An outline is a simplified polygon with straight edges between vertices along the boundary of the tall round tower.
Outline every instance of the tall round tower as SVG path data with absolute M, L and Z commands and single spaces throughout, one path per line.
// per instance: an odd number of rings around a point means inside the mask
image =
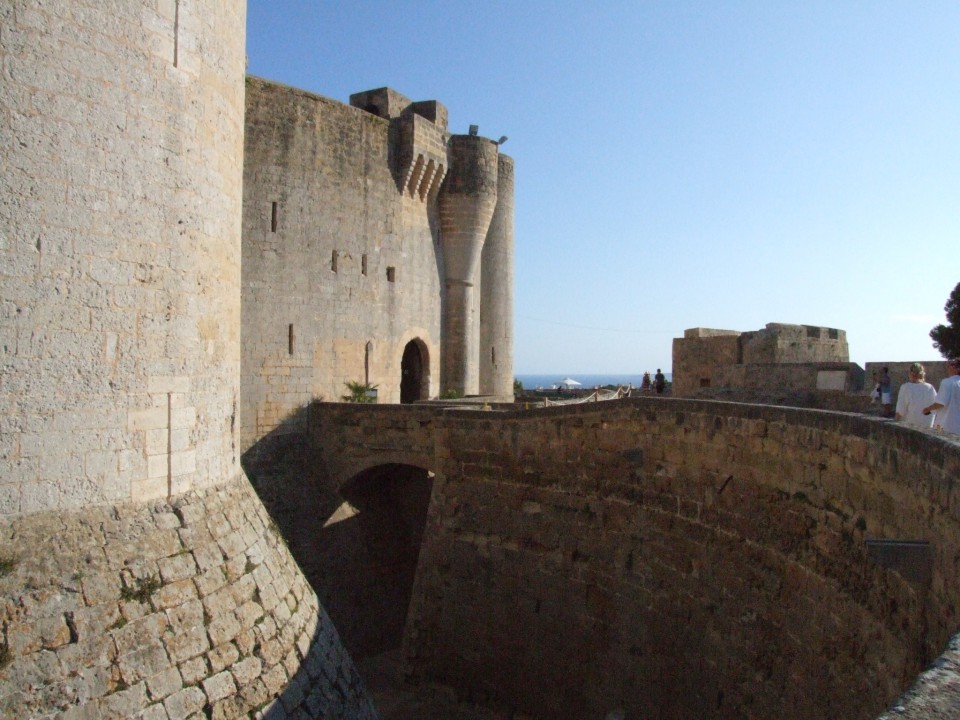
M 479 393 L 479 320 L 475 315 L 475 286 L 480 280 L 480 257 L 497 201 L 498 145 L 489 139 L 473 135 L 453 135 L 450 140 L 449 153 L 450 167 L 438 199 L 445 270 L 445 294 L 442 313 L 442 335 L 441 386 L 444 391 L 453 390 L 465 395 Z
M 240 247 L 244 95 L 245 3 L 240 0 L 8 0 L 0 5 L 0 63 L 4 101 L 0 107 L 0 359 L 0 717 L 188 717 L 207 709 L 214 717 L 239 716 L 283 699 L 291 714 L 325 715 L 324 697 L 305 698 L 337 637 L 239 467 L 236 443 L 240 352 Z M 352 665 L 334 667 L 330 701 L 355 705 L 357 718 L 374 716 L 369 701 L 358 695 Z
M 484 245 L 481 258 L 480 345 L 480 393 L 504 398 L 513 396 L 513 308 L 514 252 L 514 164 L 511 158 L 500 153 L 498 161 L 497 202 Z
M 0 143 L 0 207 L 4 372 L 0 414 L 8 426 L 0 438 L 12 471 L 0 473 L 0 514 L 8 515 L 164 497 L 233 479 L 240 473 L 234 438 L 239 387 L 239 245 L 242 180 L 243 94 L 245 15 L 243 3 L 130 2 L 117 5 L 94 0 L 41 2 L 17 0 L 3 9 L 4 105 L 1 118 L 6 142 Z

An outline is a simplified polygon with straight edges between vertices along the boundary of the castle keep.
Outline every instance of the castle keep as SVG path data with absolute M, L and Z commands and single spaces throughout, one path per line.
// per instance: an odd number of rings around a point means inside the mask
M 446 107 L 435 101 L 413 102 L 388 87 L 352 95 L 350 106 L 251 76 L 246 83 L 242 284 L 242 370 L 241 447 L 245 449 L 315 397 L 338 401 L 348 381 L 377 385 L 378 402 L 407 402 L 438 397 L 442 392 L 512 399 L 513 163 L 489 138 L 448 133 Z

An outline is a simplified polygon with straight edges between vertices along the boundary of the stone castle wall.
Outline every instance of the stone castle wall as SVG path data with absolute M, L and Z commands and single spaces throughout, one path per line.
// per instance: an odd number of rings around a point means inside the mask
M 247 124 L 244 185 L 243 298 L 243 377 L 242 448 L 279 426 L 292 412 L 318 397 L 336 402 L 345 393 L 348 380 L 377 384 L 379 402 L 400 402 L 401 359 L 407 343 L 417 339 L 424 356 L 424 397 L 439 394 L 441 261 L 431 228 L 436 225 L 435 195 L 401 191 L 398 185 L 396 143 L 390 121 L 367 111 L 253 77 L 247 79 Z M 419 115 L 413 117 L 418 124 L 434 126 Z M 444 149 L 441 140 L 433 154 Z
M 805 325 L 791 325 L 769 322 L 763 330 L 741 333 L 742 362 L 746 364 L 769 363 L 848 362 L 849 354 L 845 331 L 829 328 Z
M 198 717 L 377 717 L 363 686 L 336 632 L 245 477 L 234 482 L 151 504 L 127 504 L 69 513 L 40 513 L 20 518 L 2 527 L 2 557 L 6 564 L 0 572 L 0 616 L 5 652 L 0 660 L 0 716 L 82 718 L 142 718 L 170 720 Z
M 0 112 L 0 354 L 0 715 L 11 717 L 126 718 L 232 717 L 262 711 L 272 717 L 375 716 L 336 634 L 240 471 L 238 446 L 240 385 L 240 261 L 245 3 L 223 0 L 104 3 L 97 0 L 14 0 L 0 5 L 0 56 L 4 100 Z
M 696 332 L 703 329 L 686 330 L 684 338 L 674 338 L 672 345 L 672 391 L 675 396 L 684 397 L 694 395 L 702 387 L 714 386 L 713 376 L 716 367 L 733 366 L 741 361 L 739 334 L 732 331 L 722 334 L 701 335 Z
M 0 144 L 0 282 L 3 373 L 0 410 L 0 516 L 166 496 L 234 477 L 240 469 L 235 427 L 239 405 L 239 234 L 243 120 L 244 4 L 225 2 L 189 4 L 134 2 L 121 8 L 94 0 L 40 2 L 16 0 L 0 8 L 4 101 L 0 119 L 6 140 Z
M 825 371 L 832 369 L 831 364 L 848 363 L 849 355 L 845 332 L 837 329 L 803 325 L 768 323 L 763 330 L 747 332 L 695 328 L 686 330 L 683 338 L 674 338 L 672 348 L 673 394 L 682 397 L 694 396 L 703 388 L 724 387 L 741 390 L 765 389 L 774 392 L 782 390 L 782 381 L 787 380 L 789 390 L 858 389 L 859 374 L 854 372 L 846 377 L 829 378 L 822 374 L 785 370 L 782 374 L 769 372 L 773 365 L 807 365 Z M 802 379 L 810 382 L 804 386 L 797 385 Z M 746 385 L 738 384 L 744 378 Z M 764 387 L 757 383 L 769 383 Z
M 406 629 L 405 653 L 415 677 L 451 685 L 467 697 L 486 700 L 540 718 L 601 717 L 614 707 L 625 707 L 628 717 L 876 717 L 944 649 L 960 618 L 955 588 L 960 578 L 960 525 L 953 481 L 960 471 L 960 445 L 940 437 L 863 416 L 701 401 L 644 398 L 514 414 L 411 408 L 314 407 L 313 430 L 330 477 L 342 483 L 365 468 L 395 461 L 425 467 L 436 473 Z M 957 676 L 942 672 L 940 682 L 919 688 L 907 717 L 925 718 L 923 707 L 951 707 L 957 698 L 948 689 Z M 896 572 L 876 560 L 876 547 L 903 554 Z M 375 449 L 362 441 L 377 436 Z

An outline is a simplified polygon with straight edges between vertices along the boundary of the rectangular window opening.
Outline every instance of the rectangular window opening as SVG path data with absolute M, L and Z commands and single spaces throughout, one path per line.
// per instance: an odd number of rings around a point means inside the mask
M 495 347 L 491 345 L 491 364 L 495 365 L 496 364 L 496 360 Z
M 272 204 L 271 225 L 271 232 L 276 232 L 278 223 L 278 204 L 275 200 Z
M 363 276 L 366 276 L 368 272 L 368 258 L 367 254 L 362 254 L 361 263 L 361 271 Z
M 293 356 L 295 349 L 295 339 L 294 326 L 292 323 L 288 325 L 288 354 Z
M 387 280 L 392 283 L 395 282 L 396 276 L 396 271 L 394 266 L 388 266 L 387 269 Z
M 829 339 L 833 339 L 834 340 L 838 339 L 839 334 L 837 329 L 828 329 L 828 335 Z
M 338 255 L 339 257 L 338 251 L 334 250 L 333 249 L 331 257 L 331 271 L 335 273 L 338 272 Z

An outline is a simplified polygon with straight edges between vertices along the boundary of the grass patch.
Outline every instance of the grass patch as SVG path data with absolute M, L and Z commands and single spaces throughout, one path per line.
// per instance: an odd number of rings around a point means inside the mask
M 161 583 L 156 577 L 152 576 L 151 577 L 138 579 L 136 587 L 122 587 L 120 595 L 122 600 L 129 601 L 136 601 L 144 604 L 148 603 L 151 595 L 162 587 Z
M 13 558 L 8 556 L 0 556 L 0 578 L 4 577 L 12 573 L 15 569 L 17 565 L 17 561 Z

